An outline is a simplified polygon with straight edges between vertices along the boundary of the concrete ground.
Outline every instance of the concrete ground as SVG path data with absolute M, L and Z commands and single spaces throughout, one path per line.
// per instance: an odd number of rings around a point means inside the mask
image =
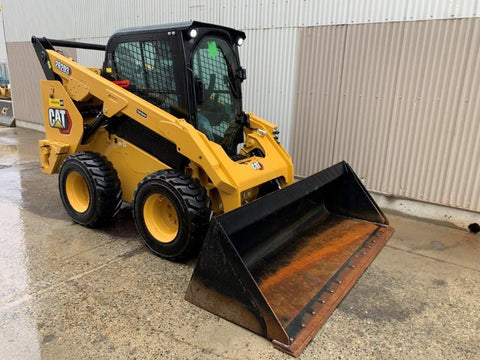
M 275 350 L 267 340 L 183 301 L 184 294 L 195 263 L 182 264 L 169 262 L 152 255 L 141 243 L 128 209 L 122 212 L 118 221 L 104 228 L 93 230 L 76 225 L 67 217 L 58 194 L 57 177 L 41 174 L 36 144 L 43 134 L 24 129 L 0 128 L 0 359 L 136 359 L 287 359 L 291 357 Z M 402 217 L 389 215 L 397 232 L 303 353 L 300 359 L 372 358 L 387 359 L 480 359 L 480 235 Z

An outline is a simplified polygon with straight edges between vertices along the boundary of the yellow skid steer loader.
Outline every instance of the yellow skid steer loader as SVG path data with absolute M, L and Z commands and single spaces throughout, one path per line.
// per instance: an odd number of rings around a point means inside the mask
M 393 232 L 386 219 L 348 164 L 342 162 L 294 184 L 293 163 L 280 143 L 276 126 L 252 114 L 243 111 L 241 84 L 246 78 L 246 70 L 240 66 L 238 48 L 245 39 L 245 33 L 226 27 L 192 21 L 184 23 L 124 29 L 112 35 L 106 46 L 33 37 L 32 42 L 46 77 L 41 83 L 41 89 L 46 139 L 39 141 L 42 171 L 48 174 L 58 173 L 60 196 L 67 212 L 74 221 L 85 226 L 93 227 L 113 219 L 124 202 L 132 204 L 134 220 L 142 239 L 152 252 L 167 259 L 178 261 L 200 254 L 186 294 L 188 301 L 266 337 L 281 350 L 297 357 L 379 252 Z M 106 53 L 102 69 L 84 67 L 55 49 L 54 46 L 97 50 Z

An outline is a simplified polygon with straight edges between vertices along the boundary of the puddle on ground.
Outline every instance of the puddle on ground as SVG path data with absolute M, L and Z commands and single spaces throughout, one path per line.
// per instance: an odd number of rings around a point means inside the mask
M 29 294 L 28 256 L 25 246 L 25 238 L 23 217 L 21 204 L 22 192 L 21 172 L 19 166 L 19 160 L 18 149 L 16 145 L 10 145 L 0 144 L 0 226 L 1 230 L 0 235 L 0 357 L 5 358 L 18 356 L 33 359 L 40 358 L 40 347 L 34 312 L 29 312 L 25 314 L 22 307 L 13 308 L 16 302 Z M 21 349 L 22 353 L 17 352 Z

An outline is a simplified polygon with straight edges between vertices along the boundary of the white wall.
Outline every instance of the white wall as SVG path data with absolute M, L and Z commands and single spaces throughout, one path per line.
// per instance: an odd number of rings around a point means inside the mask
M 7 41 L 28 41 L 33 34 L 62 39 L 83 38 L 96 38 L 108 36 L 117 29 L 123 27 L 191 20 L 208 21 L 245 30 L 343 24 L 349 24 L 476 17 L 480 17 L 480 0 L 359 0 L 271 0 L 267 1 L 245 0 L 230 1 L 226 0 L 89 0 L 52 0 L 48 1 L 28 0 L 3 0 Z
M 6 60 L 7 58 L 6 43 L 5 38 L 4 27 L 3 18 L 4 14 L 3 10 L 0 10 L 0 61 Z M 1 1 L 0 3 L 0 9 L 1 7 Z

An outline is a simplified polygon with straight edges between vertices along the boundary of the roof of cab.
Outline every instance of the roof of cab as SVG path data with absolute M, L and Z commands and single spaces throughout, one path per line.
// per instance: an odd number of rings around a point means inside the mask
M 137 33 L 172 31 L 181 31 L 196 27 L 205 27 L 210 28 L 221 29 L 226 31 L 230 33 L 234 38 L 241 37 L 245 39 L 246 36 L 244 32 L 231 28 L 219 25 L 209 23 L 205 23 L 196 21 L 186 21 L 188 22 L 168 23 L 170 24 L 153 25 L 120 29 L 113 34 L 112 37 Z

